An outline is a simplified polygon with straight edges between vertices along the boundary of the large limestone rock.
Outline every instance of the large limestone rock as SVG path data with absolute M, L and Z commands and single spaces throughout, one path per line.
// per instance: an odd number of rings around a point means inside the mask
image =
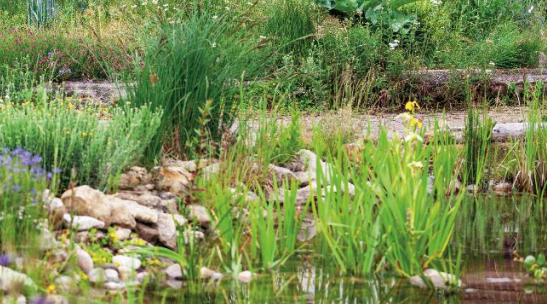
M 136 223 L 133 225 L 123 225 L 123 221 L 131 222 L 131 219 L 144 223 L 157 223 L 158 219 L 158 212 L 155 210 L 144 206 L 137 203 L 133 201 L 125 200 L 112 196 L 107 197 L 108 202 L 111 206 L 113 219 L 112 223 L 118 223 L 118 225 L 123 226 L 127 228 L 136 228 Z
M 105 197 L 103 193 L 88 186 L 75 187 L 73 190 L 67 190 L 61 197 L 63 203 L 66 207 L 68 212 L 76 215 L 89 216 L 99 220 L 105 223 L 105 226 L 109 226 L 112 209 Z
M 281 185 L 285 182 L 289 184 L 293 182 L 300 184 L 300 180 L 291 170 L 281 167 L 270 164 L 269 168 L 269 172 L 272 179 L 276 181 L 279 184 L 277 185 Z
M 193 178 L 192 174 L 182 167 L 160 167 L 157 172 L 155 177 L 157 189 L 161 191 L 167 191 L 176 195 L 180 195 L 184 193 L 188 188 L 189 184 Z
M 158 237 L 160 242 L 167 247 L 171 249 L 177 249 L 177 235 L 176 224 L 174 219 L 172 215 L 164 213 L 160 213 L 158 219 L 157 225 L 158 231 Z
M 121 174 L 119 183 L 118 187 L 123 190 L 130 190 L 142 184 L 146 184 L 150 182 L 152 178 L 145 168 L 139 167 L 132 167 L 128 172 Z
M 188 206 L 189 212 L 189 220 L 190 220 L 195 224 L 203 226 L 209 226 L 211 222 L 211 218 L 206 208 L 200 205 L 194 204 L 192 204 Z

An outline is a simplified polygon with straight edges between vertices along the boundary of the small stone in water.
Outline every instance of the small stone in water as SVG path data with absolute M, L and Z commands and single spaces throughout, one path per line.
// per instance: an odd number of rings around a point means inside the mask
M 212 277 L 215 273 L 214 271 L 206 267 L 202 267 L 200 271 L 201 280 L 202 279 L 208 279 Z

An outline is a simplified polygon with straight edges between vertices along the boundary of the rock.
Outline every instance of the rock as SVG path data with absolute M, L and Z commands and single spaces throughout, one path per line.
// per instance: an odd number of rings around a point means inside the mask
M 252 279 L 253 274 L 249 271 L 244 271 L 240 273 L 239 273 L 237 277 L 238 281 L 244 283 L 249 283 L 253 280 Z
M 184 231 L 184 240 L 185 244 L 189 244 L 191 242 L 195 243 L 197 241 L 204 240 L 205 238 L 205 236 L 203 232 L 199 231 Z
M 272 181 L 274 180 L 276 181 L 278 185 L 283 185 L 284 181 L 285 182 L 289 185 L 293 182 L 300 184 L 300 181 L 292 171 L 288 169 L 270 164 L 269 169 L 270 174 Z
M 467 189 L 468 193 L 475 195 L 479 193 L 480 191 L 480 187 L 477 186 L 473 184 L 469 184 L 471 185 L 468 185 L 466 189 Z
M 161 211 L 162 209 L 164 213 L 174 214 L 178 213 L 178 205 L 175 199 L 162 199 L 162 200 L 160 203 Z
M 115 196 L 121 199 L 133 201 L 137 203 L 146 207 L 153 208 L 155 208 L 159 206 L 161 202 L 161 198 L 157 196 L 153 195 L 149 193 L 144 193 L 140 194 L 132 192 L 121 192 Z
M 155 228 L 148 226 L 144 224 L 138 223 L 136 229 L 137 234 L 144 240 L 150 243 L 154 244 L 158 241 L 159 237 L 159 232 L 157 228 Z
M 63 219 L 67 226 L 71 227 L 79 231 L 88 231 L 93 228 L 102 229 L 106 226 L 104 222 L 92 217 L 86 216 L 72 216 L 69 214 L 65 214 Z
M 50 250 L 57 248 L 61 245 L 56 241 L 55 237 L 52 232 L 45 228 L 41 228 L 41 235 L 38 241 L 38 248 L 43 251 Z
M 112 260 L 114 264 L 118 267 L 124 266 L 125 267 L 131 268 L 133 270 L 139 269 L 141 266 L 141 261 L 137 258 L 128 256 L 118 255 L 114 256 Z
M 193 178 L 193 175 L 182 167 L 161 167 L 155 177 L 157 189 L 161 191 L 167 191 L 172 193 L 176 195 L 180 195 L 187 191 L 189 185 Z
M 21 287 L 26 287 L 30 288 L 34 290 L 37 288 L 35 284 L 30 277 L 25 274 L 18 272 L 4 266 L 0 266 L 0 290 L 7 292 L 8 291 L 16 291 L 21 289 Z
M 206 208 L 200 205 L 194 204 L 192 204 L 188 206 L 190 220 L 195 224 L 203 226 L 209 226 L 211 222 L 211 219 L 208 212 Z
M 117 282 L 108 282 L 104 283 L 103 287 L 108 290 L 113 291 L 117 291 L 125 289 L 125 285 L 123 283 Z
M 305 186 L 309 185 L 309 183 L 313 181 L 309 174 L 306 172 L 304 171 L 294 172 L 296 178 L 300 184 L 301 186 Z
M 65 250 L 59 249 L 56 250 L 51 252 L 48 257 L 48 262 L 51 263 L 62 263 L 66 261 L 68 257 L 68 253 Z
M 222 279 L 223 278 L 223 274 L 219 273 L 220 272 L 215 272 L 211 277 L 212 280 L 214 281 L 218 281 Z
M 164 158 L 166 159 L 162 159 L 161 164 L 166 167 L 180 167 L 189 172 L 196 172 L 198 168 L 196 162 L 194 161 L 186 161 L 176 160 L 168 158 Z
M 493 186 L 493 191 L 497 194 L 501 195 L 505 195 L 511 193 L 513 190 L 513 185 L 510 183 L 504 182 Z
M 188 222 L 184 216 L 177 214 L 173 214 L 173 218 L 177 226 L 185 226 Z
M 115 229 L 115 234 L 118 240 L 121 241 L 129 240 L 131 236 L 132 230 L 130 229 L 119 227 Z
M 176 263 L 175 263 L 164 269 L 163 271 L 169 279 L 174 280 L 182 280 L 183 278 L 183 273 L 180 264 Z
M 454 275 L 438 271 L 434 269 L 428 269 L 424 271 L 423 275 L 431 284 L 435 289 L 440 289 L 445 290 L 453 288 L 461 288 L 462 284 L 461 280 L 456 280 L 456 277 Z M 419 287 L 424 289 L 428 288 L 428 284 L 423 280 L 421 276 L 416 275 L 410 278 L 411 285 Z
M 119 282 L 119 276 L 118 271 L 117 271 L 113 269 L 106 269 L 105 272 L 106 280 L 108 281 L 115 282 Z
M 332 173 L 330 171 L 329 165 L 322 161 L 317 158 L 316 154 L 308 150 L 303 149 L 296 153 L 298 154 L 300 164 L 303 163 L 310 178 L 310 181 L 316 181 L 318 169 L 322 170 L 321 171 L 323 176 L 322 178 L 326 181 L 326 185 L 330 183 L 330 177 Z M 318 167 L 319 164 L 319 168 Z
M 81 186 L 64 192 L 61 198 L 68 211 L 72 214 L 83 216 L 89 216 L 104 222 L 106 227 L 110 224 L 109 220 L 112 212 L 111 207 L 108 202 L 104 200 L 105 196 L 103 193 L 88 186 Z
M 54 282 L 56 286 L 59 290 L 67 293 L 74 289 L 75 289 L 75 283 L 73 279 L 71 277 L 67 276 L 61 276 L 57 278 L 56 278 Z
M 77 263 L 79 267 L 84 273 L 88 274 L 94 267 L 94 263 L 90 255 L 85 251 L 79 248 L 76 249 Z
M 112 196 L 108 196 L 107 199 L 110 205 L 112 206 L 113 214 L 121 217 L 133 218 L 134 220 L 145 223 L 157 223 L 158 219 L 158 212 L 153 209 L 143 206 L 135 202 L 118 198 Z M 136 227 L 136 222 L 134 227 L 125 227 L 132 229 Z M 116 223 L 121 226 L 125 226 L 119 223 Z M 113 223 L 115 223 L 113 219 Z
M 163 213 L 160 213 L 157 225 L 158 231 L 158 237 L 160 242 L 167 247 L 171 249 L 177 249 L 177 238 L 176 231 L 177 233 L 175 221 L 172 215 Z
M 103 268 L 94 268 L 87 274 L 88 276 L 88 280 L 92 283 L 96 284 L 100 284 L 104 283 L 107 279 L 106 272 Z
M 211 278 L 215 273 L 216 272 L 206 267 L 202 267 L 200 270 L 200 278 L 205 280 Z
M 135 271 L 130 267 L 121 265 L 117 268 L 119 275 L 120 279 L 124 281 L 127 281 L 133 278 Z
M 174 289 L 181 289 L 183 284 L 182 285 L 182 281 L 178 280 L 168 280 L 164 283 L 166 283 L 167 287 Z
M 132 167 L 128 172 L 121 174 L 119 183 L 118 187 L 123 190 L 128 189 L 132 189 L 142 184 L 149 183 L 152 178 L 145 168 L 139 167 Z

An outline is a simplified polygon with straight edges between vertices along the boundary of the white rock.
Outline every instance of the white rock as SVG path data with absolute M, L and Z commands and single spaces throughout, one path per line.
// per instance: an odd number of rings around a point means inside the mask
M 105 282 L 107 280 L 106 271 L 102 268 L 94 268 L 87 274 L 88 276 L 89 281 L 96 284 Z
M 253 280 L 252 279 L 253 274 L 249 271 L 244 271 L 240 273 L 239 273 L 237 277 L 238 281 L 242 282 L 243 283 L 249 283 Z
M 77 260 L 79 268 L 85 273 L 88 274 L 94 267 L 94 263 L 90 255 L 85 251 L 81 249 L 77 249 L 76 252 Z
M 133 230 L 125 228 L 118 227 L 115 231 L 116 236 L 119 241 L 124 241 L 130 239 L 132 231 Z
M 113 291 L 123 290 L 125 287 L 126 286 L 122 283 L 116 282 L 107 282 L 103 285 L 105 289 Z
M 88 186 L 81 186 L 65 192 L 61 197 L 62 200 L 68 211 L 76 215 L 89 216 L 103 222 L 106 226 L 110 225 L 109 221 L 112 211 L 110 205 L 104 199 L 105 195 L 103 193 Z
M 430 281 L 431 285 L 436 289 L 440 289 L 444 290 L 452 288 L 461 288 L 462 284 L 461 280 L 456 280 L 456 277 L 454 275 L 438 271 L 434 269 L 428 269 L 422 274 L 426 279 Z M 429 286 L 423 280 L 421 276 L 416 275 L 410 278 L 410 283 L 415 286 L 426 289 Z
M 174 264 L 173 264 L 164 269 L 163 271 L 167 276 L 169 279 L 174 280 L 179 280 L 183 278 L 183 273 L 180 264 L 176 263 Z
M 58 289 L 65 292 L 70 292 L 74 285 L 74 281 L 71 277 L 67 276 L 61 276 L 57 278 L 56 278 L 54 282 Z
M 118 282 L 119 280 L 119 276 L 118 271 L 117 271 L 113 269 L 106 269 L 105 272 L 106 279 L 107 281 Z
M 192 204 L 188 206 L 190 219 L 193 223 L 204 226 L 208 226 L 211 222 L 211 219 L 209 213 L 206 208 L 200 205 L 194 204 Z
M 113 210 L 113 213 L 125 213 L 130 215 L 137 221 L 145 223 L 157 223 L 158 219 L 158 212 L 153 209 L 144 206 L 137 203 L 133 201 L 125 200 L 112 196 L 108 196 L 107 199 Z M 135 228 L 133 227 L 127 227 L 130 228 Z
M 200 275 L 201 279 L 208 279 L 212 277 L 215 273 L 216 272 L 206 267 L 202 267 L 200 270 Z
M 12 287 L 17 286 L 23 285 L 36 290 L 36 286 L 32 279 L 25 274 L 18 272 L 6 267 L 0 266 L 0 289 L 4 291 L 8 291 L 12 289 Z
M 86 216 L 72 216 L 69 214 L 64 214 L 63 219 L 66 224 L 74 229 L 76 229 L 79 231 L 87 231 L 93 228 L 102 229 L 106 226 L 104 222 L 92 217 Z
M 124 281 L 127 281 L 133 278 L 135 274 L 135 272 L 131 267 L 125 266 L 119 266 L 117 268 L 119 275 L 120 279 Z
M 124 266 L 132 269 L 135 270 L 140 268 L 142 264 L 140 260 L 134 257 L 119 255 L 113 257 L 113 263 L 118 267 Z
M 159 213 L 159 219 L 157 223 L 158 238 L 162 244 L 171 249 L 177 249 L 177 233 L 175 221 L 172 215 L 163 213 Z

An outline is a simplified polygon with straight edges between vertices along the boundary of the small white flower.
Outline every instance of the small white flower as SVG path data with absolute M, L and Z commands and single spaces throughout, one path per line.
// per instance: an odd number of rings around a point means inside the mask
M 416 141 L 423 142 L 423 138 L 419 135 L 413 132 L 412 132 L 407 135 L 406 134 L 405 139 L 404 137 L 405 142 L 411 142 Z
M 398 40 L 394 40 L 394 41 L 389 43 L 389 46 L 391 50 L 395 50 L 395 47 L 396 49 L 399 45 L 400 41 Z
M 212 42 L 214 43 L 211 43 L 211 47 L 214 48 L 216 48 L 217 45 L 216 42 Z
M 489 63 L 490 66 L 495 66 L 496 65 L 495 62 L 491 61 Z
M 168 7 L 170 5 L 168 4 L 164 4 L 163 7 Z
M 529 9 L 528 8 L 528 13 L 531 14 L 535 7 L 533 6 L 535 5 L 531 5 Z
M 138 7 L 138 5 L 132 5 L 131 7 L 134 9 Z
M 213 17 L 211 18 L 215 20 L 219 18 L 218 17 L 217 15 L 213 15 L 215 16 L 211 16 Z
M 442 1 L 438 0 L 430 0 L 430 1 L 433 5 L 437 6 L 442 4 Z

